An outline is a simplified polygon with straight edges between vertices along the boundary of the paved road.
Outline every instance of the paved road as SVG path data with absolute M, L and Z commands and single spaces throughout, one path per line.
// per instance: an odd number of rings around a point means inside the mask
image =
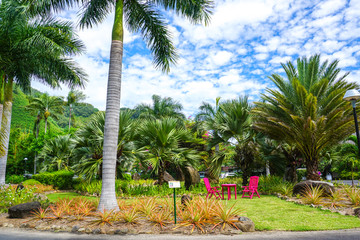
M 333 180 L 330 182 L 336 183 L 340 183 L 348 185 L 352 185 L 352 180 Z M 359 180 L 354 180 L 354 184 L 357 186 L 359 186 Z
M 114 235 L 88 235 L 84 234 L 82 235 L 67 233 L 38 232 L 30 230 L 24 230 L 4 228 L 0 228 L 0 240 L 65 240 L 82 240 L 87 239 L 91 240 L 96 239 L 101 240 L 105 239 L 114 240 L 158 240 L 200 240 L 204 239 L 209 240 L 232 240 L 237 239 L 256 240 L 260 239 L 279 240 L 321 240 L 360 240 L 360 229 L 343 230 L 335 231 L 300 232 L 282 232 L 272 231 L 266 232 L 246 233 L 239 235 L 230 236 L 224 235 L 163 235 L 126 235 L 122 236 Z

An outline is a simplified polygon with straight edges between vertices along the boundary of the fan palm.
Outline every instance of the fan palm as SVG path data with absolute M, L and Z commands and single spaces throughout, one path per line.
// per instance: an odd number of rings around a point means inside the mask
M 28 1 L 4 0 L 0 4 L 0 71 L 1 75 L 0 90 L 3 101 L 0 107 L 2 117 L 1 124 L 1 142 L 5 151 L 1 154 L 0 163 L 0 185 L 4 184 L 5 178 L 8 145 L 10 129 L 12 105 L 12 93 L 13 83 L 17 84 L 25 90 L 29 90 L 32 79 L 38 80 L 43 83 L 55 88 L 60 86 L 60 83 L 64 83 L 70 86 L 82 86 L 85 79 L 85 74 L 67 56 L 75 55 L 82 52 L 83 46 L 74 33 L 71 23 L 63 21 L 58 21 L 51 17 L 40 19 L 36 16 L 30 15 L 28 10 L 32 7 Z
M 92 0 L 88 1 L 78 0 L 44 0 L 38 4 L 34 3 L 33 10 L 47 12 L 52 9 L 60 9 L 67 5 L 71 5 L 76 3 L 81 4 L 82 14 L 81 12 L 80 26 L 85 27 L 90 27 L 101 22 L 113 9 L 115 12 L 114 22 L 112 32 L 112 40 L 111 44 L 108 81 L 106 107 L 106 116 L 104 138 L 104 148 L 103 159 L 104 163 L 103 172 L 103 180 L 102 191 L 99 204 L 99 210 L 106 209 L 118 209 L 115 191 L 115 166 L 116 162 L 118 122 L 120 107 L 121 77 L 122 72 L 123 42 L 124 32 L 123 27 L 125 23 L 131 32 L 140 32 L 140 33 L 153 54 L 155 67 L 160 69 L 165 72 L 169 71 L 170 65 L 176 62 L 177 56 L 175 49 L 170 39 L 170 33 L 166 26 L 166 22 L 161 15 L 159 7 L 163 7 L 166 10 L 172 10 L 177 14 L 185 17 L 194 23 L 208 22 L 211 8 L 213 4 L 212 0 L 188 1 L 170 0 L 143 1 L 137 0 Z
M 43 169 L 41 169 L 45 171 L 64 170 L 70 170 L 71 164 L 70 159 L 71 161 L 72 154 L 74 147 L 72 140 L 70 135 L 61 135 L 54 138 L 55 139 L 50 139 L 46 141 L 42 150 L 39 155 L 39 159 L 44 159 L 43 165 Z
M 297 68 L 290 62 L 282 65 L 287 77 L 286 79 L 277 74 L 273 74 L 270 78 L 278 89 L 267 89 L 267 93 L 262 95 L 263 102 L 257 102 L 255 108 L 253 109 L 256 129 L 270 136 L 271 138 L 284 141 L 290 145 L 295 145 L 304 158 L 307 169 L 307 179 L 319 180 L 318 169 L 319 153 L 327 147 L 334 145 L 350 135 L 353 131 L 353 125 L 352 110 L 349 104 L 342 99 L 346 91 L 358 86 L 354 83 L 349 83 L 344 79 L 348 74 L 340 75 L 340 69 L 337 67 L 338 61 L 320 63 L 320 55 L 315 55 L 308 59 L 304 57 L 297 60 Z
M 139 146 L 148 151 L 147 161 L 158 176 L 158 182 L 161 186 L 164 182 L 164 175 L 167 164 L 173 164 L 177 166 L 197 166 L 200 159 L 200 156 L 197 151 L 186 148 L 181 148 L 179 145 L 181 141 L 190 140 L 192 136 L 190 132 L 183 127 L 179 127 L 177 119 L 164 117 L 164 118 L 155 120 L 151 119 L 145 121 L 139 126 L 138 131 L 139 136 L 137 143 Z
M 101 169 L 103 161 L 103 146 L 104 136 L 105 114 L 104 112 L 99 112 L 94 115 L 86 126 L 84 126 L 77 131 L 75 139 L 76 144 L 75 145 L 74 158 L 79 160 L 74 167 L 75 170 L 79 175 L 84 177 L 87 181 L 91 181 L 96 176 L 101 176 Z M 133 112 L 129 110 L 120 111 L 118 141 L 117 150 L 117 165 L 124 168 L 130 168 L 135 159 L 137 152 L 133 142 L 135 137 L 135 130 L 138 124 L 136 120 L 132 119 Z
M 220 98 L 216 98 L 216 105 L 214 109 L 210 104 L 205 103 L 204 102 L 200 108 L 201 112 L 195 118 L 202 122 L 204 128 L 213 132 L 209 142 L 209 149 L 221 143 L 235 146 L 235 153 L 228 153 L 221 151 L 216 152 L 216 154 L 210 158 L 210 166 L 213 173 L 217 176 L 219 175 L 221 168 L 225 160 L 232 158 L 245 174 L 244 183 L 247 183 L 247 175 L 251 169 L 250 168 L 255 158 L 257 147 L 256 139 L 257 135 L 252 129 L 252 123 L 250 114 L 251 106 L 249 105 L 247 97 L 246 97 L 220 102 Z
M 64 106 L 63 98 L 61 97 L 54 96 L 50 96 L 46 93 L 42 94 L 39 98 L 35 98 L 31 99 L 29 105 L 26 106 L 27 109 L 33 112 L 35 112 L 43 118 L 45 122 L 45 127 L 44 131 L 46 135 L 46 131 L 47 132 L 48 118 L 51 117 L 54 119 L 58 119 L 61 113 L 62 114 L 64 110 Z

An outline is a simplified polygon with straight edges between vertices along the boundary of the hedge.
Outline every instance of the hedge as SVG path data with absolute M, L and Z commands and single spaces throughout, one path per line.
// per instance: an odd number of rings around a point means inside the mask
M 68 189 L 72 187 L 74 173 L 69 171 L 61 170 L 63 171 L 50 172 L 46 172 L 34 175 L 33 174 L 33 178 L 43 184 L 48 185 L 53 185 L 54 188 L 63 189 Z

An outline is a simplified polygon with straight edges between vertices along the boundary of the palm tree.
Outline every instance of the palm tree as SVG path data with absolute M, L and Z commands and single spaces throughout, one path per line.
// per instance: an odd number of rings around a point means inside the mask
M 184 108 L 183 107 L 179 102 L 175 101 L 170 97 L 161 98 L 161 97 L 157 95 L 153 95 L 152 97 L 152 101 L 153 101 L 152 105 L 143 104 L 137 105 L 136 110 L 140 113 L 139 117 L 142 118 L 146 118 L 159 119 L 163 117 L 169 117 L 178 118 L 182 120 L 185 119 L 185 115 L 180 111 Z
M 152 119 L 142 122 L 138 129 L 139 138 L 137 142 L 138 146 L 140 146 L 148 152 L 147 161 L 158 176 L 158 182 L 161 186 L 164 182 L 164 176 L 165 170 L 168 164 L 173 164 L 177 166 L 194 166 L 196 167 L 200 158 L 199 154 L 195 150 L 179 147 L 180 141 L 190 140 L 192 136 L 190 132 L 183 127 L 179 127 L 177 119 L 164 117 L 166 118 L 153 120 Z
M 85 93 L 84 95 L 81 91 L 76 90 L 72 90 L 68 93 L 66 105 L 69 107 L 69 130 L 70 132 L 71 124 L 72 112 L 72 108 L 82 101 L 86 99 Z
M 88 1 L 78 0 L 45 0 L 41 2 L 42 6 L 37 6 L 34 2 L 34 11 L 38 10 L 48 12 L 52 9 L 60 9 L 67 5 L 71 6 L 75 3 L 83 4 L 80 22 L 80 27 L 90 27 L 101 22 L 113 9 L 115 12 L 114 22 L 112 32 L 112 41 L 111 45 L 106 106 L 106 112 L 103 154 L 104 167 L 103 168 L 103 182 L 101 195 L 98 209 L 118 209 L 115 191 L 115 171 L 117 143 L 118 121 L 120 109 L 121 77 L 122 72 L 123 42 L 124 32 L 123 27 L 125 23 L 131 32 L 140 32 L 147 45 L 150 49 L 154 57 L 154 66 L 168 73 L 171 64 L 175 63 L 178 56 L 170 39 L 170 33 L 166 26 L 166 21 L 161 17 L 161 13 L 158 7 L 162 7 L 166 10 L 172 10 L 176 13 L 187 18 L 194 23 L 209 22 L 211 11 L 213 4 L 212 0 L 188 1 L 170 0 L 145 1 L 135 0 L 92 0 Z
M 236 148 L 234 153 L 230 152 L 218 151 L 210 158 L 210 166 L 214 176 L 218 176 L 220 173 L 221 167 L 224 161 L 228 159 L 233 159 L 243 173 L 243 184 L 247 185 L 247 178 L 250 176 L 252 167 L 259 156 L 256 152 L 259 152 L 259 145 L 257 141 L 259 136 L 252 128 L 252 122 L 250 113 L 251 107 L 248 102 L 248 97 L 239 98 L 237 99 L 220 102 L 220 98 L 216 99 L 216 108 L 211 108 L 206 103 L 201 106 L 201 111 L 197 118 L 200 119 L 204 119 L 204 125 L 206 129 L 212 131 L 212 137 L 209 142 L 209 149 L 220 144 L 232 145 Z
M 4 151 L 0 158 L 0 185 L 5 183 L 6 163 L 10 129 L 12 105 L 12 95 L 13 83 L 17 84 L 25 90 L 29 90 L 32 78 L 38 80 L 52 87 L 59 87 L 61 82 L 71 86 L 83 86 L 85 75 L 79 67 L 67 57 L 83 52 L 83 46 L 74 33 L 71 23 L 63 21 L 58 21 L 53 18 L 46 18 L 40 19 L 36 16 L 30 15 L 28 10 L 32 7 L 27 1 L 3 0 L 0 4 L 0 71 L 1 75 L 0 90 L 3 101 L 0 107 L 1 121 L 1 142 L 4 146 Z
M 74 167 L 74 169 L 80 176 L 84 177 L 87 181 L 91 181 L 96 176 L 101 176 L 101 169 L 103 161 L 103 144 L 104 136 L 105 112 L 99 112 L 94 115 L 86 126 L 81 127 L 77 132 L 75 138 L 75 144 L 74 159 L 80 159 Z M 120 111 L 119 123 L 120 129 L 119 127 L 117 150 L 117 170 L 119 167 L 130 168 L 133 163 L 138 152 L 134 144 L 135 134 L 135 129 L 137 128 L 138 122 L 132 118 L 133 111 L 128 110 Z
M 44 119 L 45 123 L 45 131 L 44 129 L 45 135 L 47 131 L 48 119 L 50 116 L 54 119 L 58 119 L 60 114 L 62 114 L 64 110 L 64 105 L 63 98 L 61 97 L 54 96 L 50 96 L 46 93 L 41 95 L 39 98 L 32 98 L 29 104 L 26 108 L 31 111 L 36 112 Z
M 46 141 L 42 150 L 39 156 L 40 159 L 44 159 L 43 166 L 42 170 L 46 171 L 61 170 L 71 170 L 71 159 L 74 146 L 70 135 L 60 135 L 52 139 Z
M 342 99 L 346 91 L 357 87 L 357 84 L 348 82 L 344 79 L 349 73 L 339 76 L 340 70 L 337 66 L 338 61 L 320 63 L 320 55 L 315 55 L 308 59 L 304 57 L 297 60 L 297 68 L 290 62 L 282 65 L 287 77 L 287 80 L 277 74 L 273 74 L 270 78 L 278 89 L 267 89 L 267 93 L 262 96 L 263 102 L 257 102 L 256 106 L 253 110 L 256 129 L 275 139 L 284 141 L 290 145 L 295 145 L 304 158 L 307 169 L 307 179 L 319 180 L 318 169 L 318 165 L 320 153 L 326 148 L 335 144 L 347 137 L 353 132 L 353 127 L 352 110 L 349 104 Z

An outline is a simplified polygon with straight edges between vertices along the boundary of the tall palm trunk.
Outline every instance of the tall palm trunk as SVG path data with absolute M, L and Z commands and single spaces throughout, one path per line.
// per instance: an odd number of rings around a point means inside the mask
M 2 155 L 1 153 L 0 160 L 0 185 L 5 185 L 6 166 L 8 154 L 8 150 L 10 133 L 11 118 L 12 106 L 12 88 L 13 80 L 9 79 L 5 86 L 5 91 L 4 98 L 5 98 L 1 122 L 1 130 L 0 128 L 2 138 L 1 141 L 3 143 L 4 151 Z
M 48 118 L 46 117 L 44 118 L 45 128 L 44 132 L 46 135 L 47 129 Z
M 115 188 L 116 159 L 119 125 L 120 104 L 121 90 L 122 59 L 123 55 L 123 0 L 117 0 L 115 8 L 115 16 L 112 35 L 112 39 L 110 55 L 109 73 L 107 91 L 106 109 L 104 134 L 103 153 L 102 186 L 102 188 L 98 210 L 104 210 L 102 209 L 110 210 L 112 209 L 119 210 L 116 199 Z

